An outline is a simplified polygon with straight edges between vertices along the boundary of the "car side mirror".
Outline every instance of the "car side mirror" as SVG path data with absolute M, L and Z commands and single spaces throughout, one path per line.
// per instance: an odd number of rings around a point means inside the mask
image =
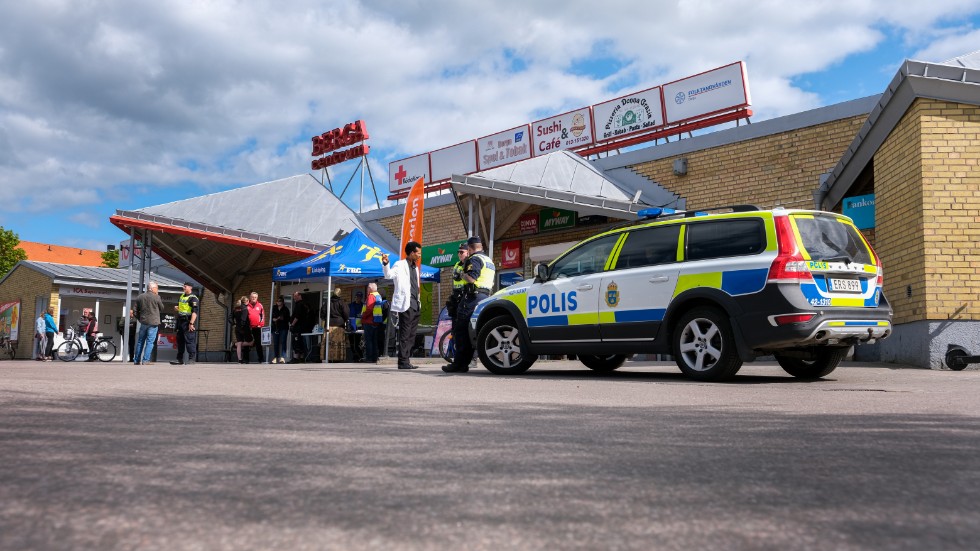
M 549 272 L 547 264 L 539 264 L 535 266 L 535 282 L 540 283 L 547 281 L 549 277 Z

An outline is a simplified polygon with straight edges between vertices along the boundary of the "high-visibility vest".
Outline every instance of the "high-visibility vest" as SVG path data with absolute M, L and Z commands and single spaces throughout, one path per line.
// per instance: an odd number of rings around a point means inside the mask
M 374 324 L 381 324 L 383 320 L 383 300 L 379 292 L 371 292 L 368 296 L 373 296 L 375 300 L 372 310 L 372 316 Z M 366 309 L 366 302 L 362 307 L 360 319 L 362 319 Z
M 452 268 L 453 281 L 452 282 L 453 289 L 456 290 L 461 289 L 466 283 L 466 281 L 462 279 L 461 275 L 463 271 L 463 261 L 458 261 Z
M 196 299 L 197 297 L 192 294 L 188 295 L 181 295 L 179 299 L 178 306 L 178 313 L 183 316 L 189 316 L 192 312 L 192 308 L 190 304 L 190 299 L 192 298 Z
M 486 255 L 482 252 L 477 252 L 472 256 L 480 256 L 483 263 L 483 268 L 480 273 L 474 284 L 477 289 L 485 289 L 492 293 L 495 280 L 495 267 L 491 258 Z

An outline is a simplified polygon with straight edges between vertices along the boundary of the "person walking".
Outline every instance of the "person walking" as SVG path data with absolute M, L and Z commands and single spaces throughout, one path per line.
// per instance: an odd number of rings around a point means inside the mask
M 34 359 L 38 361 L 44 361 L 45 357 L 45 350 L 47 341 L 45 315 L 44 311 L 41 311 L 35 323 L 35 341 Z
M 258 300 L 258 293 L 254 291 L 249 294 L 249 301 L 247 305 L 249 324 L 251 335 L 252 347 L 255 351 L 259 364 L 264 363 L 264 350 L 261 339 L 261 332 L 265 322 L 265 314 L 263 305 Z
M 453 362 L 442 367 L 444 372 L 467 372 L 474 353 L 474 349 L 469 334 L 469 320 L 478 303 L 492 294 L 495 278 L 495 267 L 491 259 L 483 251 L 482 242 L 478 236 L 474 236 L 467 239 L 468 256 L 463 266 L 461 276 L 464 282 L 463 289 L 463 299 L 458 308 L 453 324 L 453 337 L 455 345 L 455 354 Z
M 161 316 L 164 306 L 159 294 L 158 283 L 150 282 L 147 287 L 147 291 L 137 296 L 133 306 L 134 313 L 138 323 L 138 333 L 134 356 L 134 365 L 152 365 L 151 359 L 161 321 Z
M 368 296 L 360 314 L 361 322 L 364 331 L 363 338 L 365 345 L 365 356 L 364 360 L 368 363 L 375 363 L 379 362 L 376 332 L 377 328 L 382 325 L 383 313 L 383 300 L 377 290 L 377 283 L 372 282 L 368 284 Z
M 45 353 L 45 361 L 49 361 L 53 360 L 53 353 L 54 335 L 58 332 L 58 328 L 54 318 L 55 309 L 54 305 L 50 305 L 45 316 L 45 334 L 46 338 Z
M 197 296 L 193 294 L 193 285 L 186 281 L 183 286 L 183 294 L 178 298 L 178 303 L 175 307 L 177 314 L 177 360 L 169 362 L 173 365 L 192 365 L 196 363 L 197 351 L 197 343 L 196 322 L 199 315 L 200 302 Z M 185 349 L 187 354 L 187 362 L 184 361 Z
M 271 327 L 273 346 L 273 356 L 271 360 L 272 363 L 286 363 L 285 357 L 289 332 L 290 309 L 284 305 L 284 295 L 279 295 L 272 309 L 271 318 Z
M 405 246 L 404 250 L 406 258 L 396 261 L 389 269 L 389 258 L 388 254 L 382 254 L 381 259 L 385 279 L 393 280 L 394 288 L 392 298 L 391 311 L 397 313 L 398 343 L 398 369 L 414 369 L 418 368 L 410 362 L 411 352 L 414 346 L 421 308 L 420 297 L 420 270 L 421 246 L 418 242 L 410 241 Z

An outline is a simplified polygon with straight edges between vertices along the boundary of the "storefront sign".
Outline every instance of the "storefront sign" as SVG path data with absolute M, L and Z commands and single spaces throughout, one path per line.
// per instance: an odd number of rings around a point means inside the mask
M 862 229 L 869 229 L 875 227 L 875 194 L 870 194 L 866 195 L 843 198 L 842 213 L 853 220 L 857 228 Z
M 530 213 L 522 215 L 519 219 L 520 234 L 525 235 L 538 233 L 539 217 L 538 213 Z
M 592 225 L 603 224 L 608 222 L 608 216 L 600 215 L 587 215 L 578 217 L 577 225 L 582 226 Z
M 479 170 L 483 170 L 530 158 L 531 154 L 531 142 L 528 125 L 524 125 L 481 138 L 477 141 Z
M 66 297 L 69 296 L 88 297 L 96 299 L 112 299 L 125 300 L 126 294 L 124 290 L 103 289 L 63 285 L 59 287 L 59 294 Z M 138 285 L 134 285 L 134 295 L 139 293 Z
M 533 155 L 538 156 L 566 149 L 571 149 L 589 145 L 594 142 L 592 132 L 592 116 L 591 109 L 588 107 L 535 122 L 531 125 L 533 140 Z
M 477 171 L 476 154 L 476 143 L 473 139 L 461 144 L 434 151 L 430 155 L 432 183 L 449 179 L 454 174 L 469 174 Z
M 395 161 L 389 164 L 389 193 L 395 193 L 408 192 L 416 181 L 423 177 L 427 183 L 431 181 L 430 177 L 429 154 L 423 154 L 401 160 Z
M 665 123 L 674 124 L 716 113 L 750 105 L 748 86 L 743 63 L 739 62 L 706 72 L 664 85 L 663 91 L 665 110 Z
M 648 131 L 663 126 L 663 119 L 660 86 L 592 106 L 595 120 L 595 140 L 599 142 L 611 139 L 624 137 L 633 134 Z
M 521 240 L 514 240 L 501 243 L 501 255 L 500 268 L 514 268 L 521 267 L 522 263 L 521 252 Z
M 452 267 L 458 260 L 457 252 L 460 243 L 466 241 L 453 241 L 430 246 L 424 246 L 422 250 L 422 263 L 434 267 Z
M 15 341 L 19 340 L 20 306 L 20 301 L 0 303 L 0 334 L 8 337 L 10 341 Z
M 545 231 L 571 228 L 575 226 L 576 222 L 576 212 L 568 210 L 556 209 L 545 209 L 539 212 L 539 231 Z

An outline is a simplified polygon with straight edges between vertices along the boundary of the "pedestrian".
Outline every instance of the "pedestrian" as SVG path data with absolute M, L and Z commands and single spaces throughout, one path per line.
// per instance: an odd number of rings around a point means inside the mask
M 341 295 L 341 287 L 334 287 L 329 304 L 329 310 L 325 302 L 321 309 L 321 317 L 327 325 L 327 334 L 324 339 L 322 347 L 329 347 L 324 355 L 330 361 L 347 362 L 347 317 L 349 308 Z
M 376 346 L 380 356 L 387 356 L 387 330 L 389 321 L 390 305 L 390 301 L 379 291 L 382 303 L 382 323 L 375 328 L 377 342 Z
M 193 285 L 189 282 L 185 282 L 183 286 L 183 293 L 179 298 L 175 309 L 177 313 L 177 359 L 169 363 L 173 365 L 192 365 L 196 363 L 197 351 L 197 339 L 196 324 L 199 314 L 200 302 L 198 298 L 193 292 Z M 187 354 L 187 362 L 183 361 L 185 349 Z
M 93 310 L 87 310 L 83 315 L 87 318 L 87 322 L 85 326 L 84 333 L 88 348 L 88 352 L 89 358 L 85 361 L 97 361 L 97 355 L 95 351 L 95 344 L 98 331 L 98 326 L 97 317 Z
M 44 361 L 45 357 L 45 350 L 47 341 L 45 315 L 44 311 L 40 311 L 35 324 L 35 341 L 34 359 L 38 361 Z
M 478 303 L 492 294 L 495 278 L 495 267 L 492 261 L 483 251 L 482 242 L 478 236 L 472 236 L 467 240 L 468 256 L 463 265 L 461 276 L 464 282 L 463 289 L 463 299 L 458 308 L 453 324 L 453 338 L 455 346 L 455 354 L 453 362 L 443 366 L 443 372 L 467 372 L 474 353 L 473 347 L 469 334 L 469 320 Z
M 362 309 L 361 315 L 361 319 L 363 330 L 363 341 L 365 344 L 365 356 L 364 360 L 369 363 L 378 363 L 378 352 L 376 331 L 378 327 L 382 325 L 383 314 L 382 310 L 383 306 L 383 300 L 377 290 L 377 285 L 374 281 L 368 284 L 368 297 Z
M 147 291 L 138 295 L 134 303 L 133 312 L 138 322 L 138 334 L 134 357 L 134 365 L 152 365 L 151 359 L 161 321 L 161 313 L 165 307 L 159 295 L 158 283 L 150 282 L 147 287 Z
M 406 258 L 396 261 L 389 269 L 389 257 L 386 253 L 381 255 L 384 278 L 393 280 L 394 288 L 392 299 L 391 311 L 397 313 L 398 343 L 398 369 L 414 369 L 418 368 L 410 362 L 411 352 L 414 347 L 417 327 L 419 321 L 421 306 L 420 299 L 420 270 L 421 246 L 418 242 L 410 241 L 404 247 Z
M 462 277 L 463 270 L 465 261 L 469 255 L 467 242 L 463 241 L 459 246 L 457 251 L 459 259 L 452 268 L 452 291 L 446 303 L 447 314 L 450 320 L 454 320 L 459 306 L 463 299 L 463 294 L 465 282 Z M 454 340 L 456 335 L 453 335 Z
M 352 355 L 351 361 L 359 363 L 362 359 L 362 348 L 361 346 L 363 329 L 361 319 L 361 315 L 363 307 L 363 292 L 357 291 L 354 295 L 353 301 L 349 304 L 348 333 Z
M 54 305 L 50 305 L 45 316 L 45 334 L 46 338 L 45 353 L 45 361 L 49 361 L 53 360 L 53 353 L 54 335 L 58 332 L 58 328 L 54 318 L 55 309 Z
M 308 307 L 299 292 L 293 292 L 293 304 L 292 315 L 290 321 L 290 333 L 292 334 L 293 352 L 293 357 L 288 363 L 292 364 L 305 362 L 309 349 L 307 338 L 301 334 L 307 331 L 307 324 L 310 316 Z
M 121 338 L 128 338 L 127 349 L 128 349 L 129 361 L 133 363 L 135 355 L 135 348 L 137 329 L 137 322 L 132 307 L 130 310 L 128 337 L 126 337 L 125 324 L 125 316 L 120 316 L 117 321 L 117 331 Z
M 273 346 L 273 352 L 272 363 L 286 363 L 285 358 L 289 332 L 290 309 L 284 305 L 284 295 L 279 295 L 272 309 L 271 320 L 271 327 Z
M 256 353 L 258 363 L 264 363 L 264 349 L 262 345 L 261 336 L 262 329 L 265 323 L 265 314 L 263 305 L 258 300 L 258 293 L 254 291 L 249 294 L 249 299 L 247 307 L 252 346 Z
M 249 315 L 247 307 L 248 303 L 248 296 L 242 296 L 233 308 L 228 321 L 233 325 L 236 347 L 238 363 L 243 364 L 248 363 L 249 357 L 249 352 L 248 348 L 253 344 L 249 321 Z

